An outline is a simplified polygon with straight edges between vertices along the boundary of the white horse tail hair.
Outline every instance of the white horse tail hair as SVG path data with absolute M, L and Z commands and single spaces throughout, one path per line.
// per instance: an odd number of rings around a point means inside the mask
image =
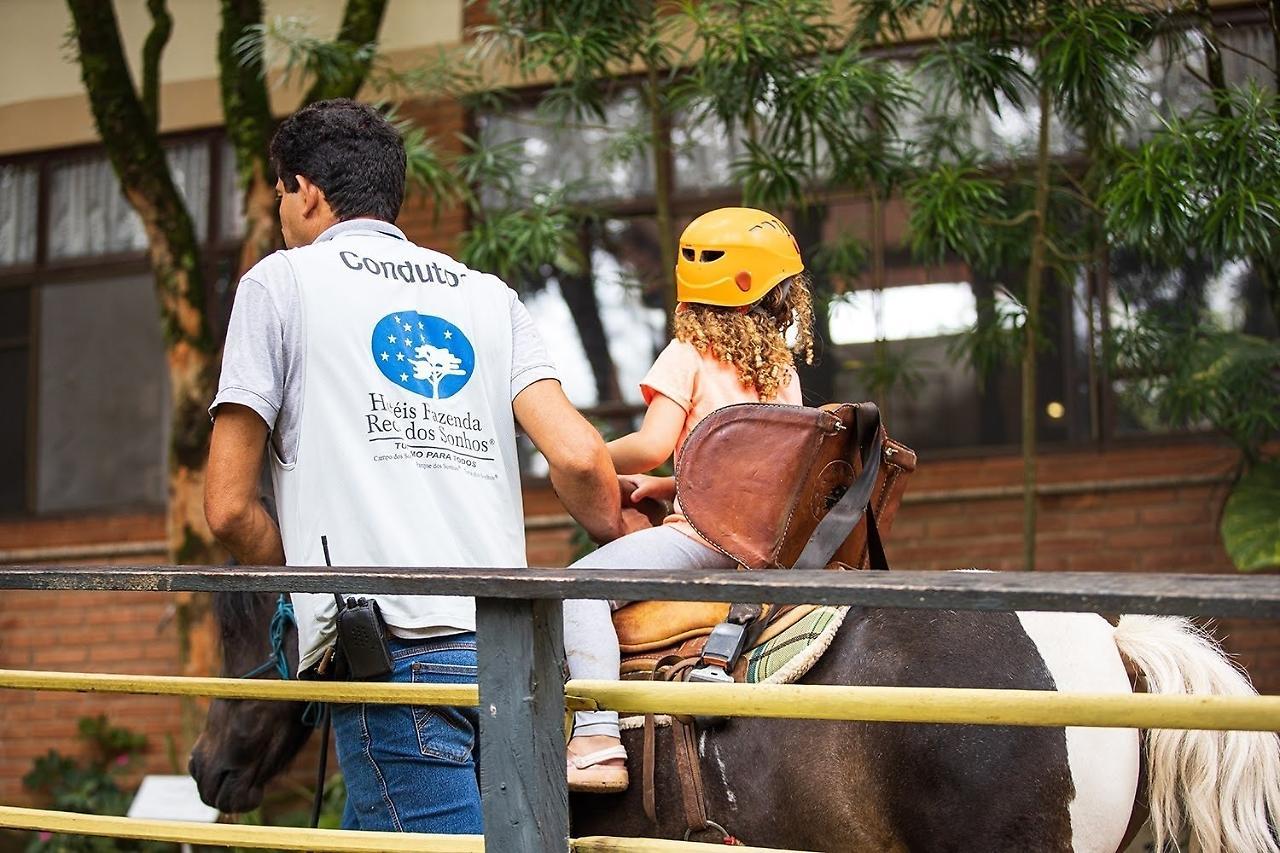
M 1203 853 L 1280 853 L 1276 832 L 1280 824 L 1280 738 L 1272 732 L 1257 732 L 1151 729 L 1144 732 L 1150 820 L 1157 851 L 1168 841 L 1176 842 L 1185 825 Z M 1246 674 L 1225 654 L 1211 636 L 1186 618 L 1127 615 L 1121 617 L 1113 635 L 1118 649 L 1146 680 L 1147 691 L 1154 694 L 1257 695 Z

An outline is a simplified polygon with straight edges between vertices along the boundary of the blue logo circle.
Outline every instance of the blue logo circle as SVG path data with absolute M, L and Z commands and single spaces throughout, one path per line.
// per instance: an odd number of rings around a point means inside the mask
M 386 315 L 374 327 L 371 342 L 372 359 L 384 376 L 399 387 L 430 399 L 445 399 L 454 395 L 466 385 L 474 371 L 475 353 L 471 343 L 458 327 L 442 318 L 409 310 Z

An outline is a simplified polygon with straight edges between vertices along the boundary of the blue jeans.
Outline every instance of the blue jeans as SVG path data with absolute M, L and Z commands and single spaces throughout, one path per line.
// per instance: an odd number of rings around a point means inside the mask
M 478 777 L 478 716 L 475 708 L 338 704 L 331 707 L 338 756 L 347 788 L 347 803 L 341 825 L 347 829 L 462 834 L 481 834 L 482 824 Z M 407 683 L 477 683 L 476 642 L 474 632 L 426 640 L 405 640 L 392 637 L 390 644 L 395 669 L 387 681 Z

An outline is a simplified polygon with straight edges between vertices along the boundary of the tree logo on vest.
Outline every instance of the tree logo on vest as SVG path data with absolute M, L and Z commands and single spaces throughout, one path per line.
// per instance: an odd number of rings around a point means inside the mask
M 373 361 L 385 377 L 398 386 L 429 399 L 446 399 L 457 393 L 466 385 L 474 371 L 475 353 L 472 344 L 458 327 L 442 318 L 409 310 L 386 315 L 375 326 L 372 334 L 371 349 Z

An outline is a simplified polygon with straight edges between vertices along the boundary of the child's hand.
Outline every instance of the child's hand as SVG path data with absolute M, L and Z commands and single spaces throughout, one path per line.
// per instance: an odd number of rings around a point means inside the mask
M 638 514 L 647 519 L 649 526 L 660 526 L 668 512 L 665 495 L 669 494 L 674 499 L 674 478 L 661 478 L 644 475 L 619 475 L 619 480 L 624 516 Z
M 674 477 L 657 477 L 643 474 L 619 476 L 619 481 L 623 494 L 629 497 L 632 502 L 638 502 L 648 498 L 656 500 L 669 502 L 674 500 L 676 491 Z

